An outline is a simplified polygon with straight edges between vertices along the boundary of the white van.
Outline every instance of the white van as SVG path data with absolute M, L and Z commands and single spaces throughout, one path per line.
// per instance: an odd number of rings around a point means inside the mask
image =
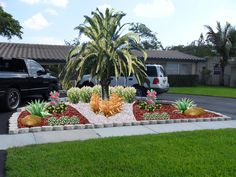
M 113 86 L 119 86 L 117 85 L 124 86 L 132 86 L 136 88 L 137 90 L 137 96 L 145 96 L 148 89 L 152 89 L 156 91 L 159 93 L 167 92 L 169 88 L 168 78 L 165 72 L 163 67 L 161 65 L 149 64 L 145 66 L 147 66 L 147 72 L 148 78 L 150 82 L 150 86 L 149 88 L 147 84 L 142 85 L 144 86 L 139 85 L 135 76 L 126 77 L 120 76 L 116 81 L 115 77 L 111 77 L 111 81 L 110 85 Z M 79 87 L 86 86 L 93 86 L 97 84 L 99 84 L 96 79 L 89 80 L 89 75 L 84 75 L 78 85 Z

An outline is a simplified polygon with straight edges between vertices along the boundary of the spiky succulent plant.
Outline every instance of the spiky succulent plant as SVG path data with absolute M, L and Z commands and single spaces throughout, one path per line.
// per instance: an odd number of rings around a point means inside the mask
M 28 107 L 27 105 L 26 109 L 31 115 L 35 115 L 41 117 L 41 118 L 45 118 L 46 116 L 51 115 L 48 111 L 47 108 L 48 104 L 46 102 L 38 100 L 34 100 L 36 101 L 32 101 L 31 103 L 28 103 Z
M 178 112 L 185 113 L 183 112 L 190 108 L 196 106 L 196 105 L 193 100 L 192 100 L 188 98 L 181 98 L 183 99 L 176 100 L 174 104 L 173 105 L 180 111 Z

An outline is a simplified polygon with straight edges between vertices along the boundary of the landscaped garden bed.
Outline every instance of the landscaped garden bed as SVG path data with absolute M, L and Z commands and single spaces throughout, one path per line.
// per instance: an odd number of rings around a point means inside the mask
M 73 88 L 68 91 L 68 102 L 62 102 L 59 98 L 59 93 L 55 92 L 52 92 L 50 98 L 50 102 L 46 102 L 37 100 L 34 102 L 29 103 L 29 105 L 14 114 L 10 120 L 9 131 L 11 134 L 43 131 L 62 130 L 67 130 L 89 128 L 118 127 L 116 126 L 131 126 L 153 124 L 189 122 L 206 121 L 229 120 L 230 118 L 224 115 L 210 111 L 197 107 L 193 100 L 184 98 L 176 101 L 177 102 L 165 102 L 163 103 L 157 100 L 157 96 L 155 91 L 151 90 L 147 92 L 147 97 L 143 100 L 136 100 L 135 95 L 136 89 L 129 87 L 125 88 L 119 86 L 110 88 L 110 100 L 103 100 L 100 98 L 101 90 L 100 86 L 96 86 L 92 88 L 88 87 L 78 88 Z

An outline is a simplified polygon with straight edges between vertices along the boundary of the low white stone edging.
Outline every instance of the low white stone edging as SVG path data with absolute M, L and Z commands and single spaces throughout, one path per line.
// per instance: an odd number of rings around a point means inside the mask
M 49 126 L 43 126 L 27 128 L 18 128 L 18 123 L 17 121 L 19 116 L 21 112 L 25 110 L 24 108 L 19 108 L 16 113 L 13 113 L 9 120 L 9 134 L 18 134 L 33 132 L 55 131 L 70 130 L 83 129 L 104 128 L 111 127 L 132 126 L 144 125 L 153 124 L 161 124 L 180 123 L 193 122 L 220 121 L 231 120 L 231 117 L 212 111 L 206 110 L 206 111 L 220 115 L 222 117 L 206 118 L 199 118 L 181 119 L 177 119 L 157 120 L 147 120 L 137 121 L 118 123 L 104 123 L 84 124 L 67 125 Z

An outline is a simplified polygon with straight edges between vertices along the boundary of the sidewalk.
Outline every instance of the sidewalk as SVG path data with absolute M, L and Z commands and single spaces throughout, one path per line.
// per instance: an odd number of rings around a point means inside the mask
M 73 130 L 61 131 L 55 131 L 45 132 L 31 133 L 11 135 L 0 135 L 0 150 L 4 150 L 11 147 L 16 147 L 34 144 L 52 143 L 57 142 L 69 141 L 82 140 L 98 138 L 117 136 L 143 135 L 146 134 L 154 134 L 171 132 L 186 131 L 200 130 L 209 129 L 236 128 L 236 120 L 230 120 L 232 121 L 201 122 L 185 123 L 163 124 L 148 125 L 140 126 L 115 127 L 110 128 L 88 129 Z

